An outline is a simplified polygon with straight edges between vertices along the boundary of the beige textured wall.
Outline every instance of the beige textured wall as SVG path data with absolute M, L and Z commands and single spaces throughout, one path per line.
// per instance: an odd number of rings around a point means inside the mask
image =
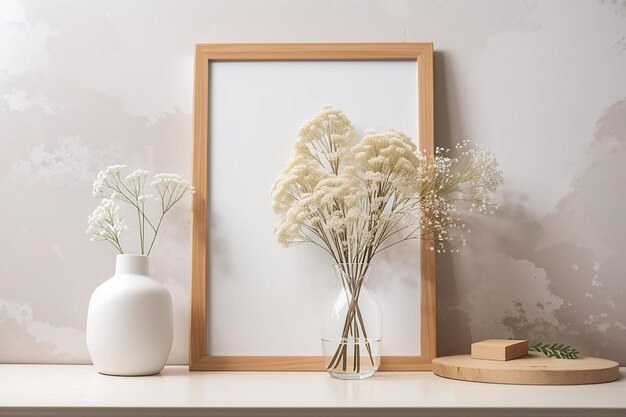
M 490 337 L 526 337 L 536 341 L 556 339 L 575 344 L 586 354 L 600 355 L 626 363 L 626 196 L 626 0 L 584 1 L 277 1 L 40 1 L 1 0 L 0 5 L 0 241 L 0 362 L 89 362 L 84 342 L 85 315 L 90 292 L 113 272 L 113 249 L 89 241 L 84 233 L 86 217 L 97 203 L 89 196 L 93 179 L 100 168 L 117 161 L 157 171 L 174 171 L 190 177 L 193 46 L 196 42 L 433 41 L 436 47 L 436 141 L 442 147 L 466 137 L 489 145 L 498 155 L 507 181 L 499 197 L 504 207 L 495 218 L 473 223 L 473 246 L 458 256 L 438 259 L 440 355 L 464 351 L 472 340 Z M 171 363 L 186 362 L 189 256 L 188 202 L 174 213 L 152 257 L 153 274 L 169 288 L 175 301 L 176 333 Z

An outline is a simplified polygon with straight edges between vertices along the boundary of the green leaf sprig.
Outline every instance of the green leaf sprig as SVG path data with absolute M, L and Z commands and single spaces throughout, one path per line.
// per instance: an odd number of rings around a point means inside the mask
M 543 344 L 540 342 L 536 344 L 529 347 L 530 351 L 538 352 L 542 353 L 548 357 L 554 357 L 560 359 L 578 359 L 580 352 L 573 347 L 566 345 L 557 343 L 549 344 Z

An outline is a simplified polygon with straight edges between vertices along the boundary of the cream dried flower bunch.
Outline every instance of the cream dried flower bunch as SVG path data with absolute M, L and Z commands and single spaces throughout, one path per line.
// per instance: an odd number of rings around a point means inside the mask
M 338 265 L 346 265 L 352 299 L 341 339 L 345 339 L 351 334 L 367 336 L 358 309 L 358 297 L 362 282 L 372 260 L 377 254 L 401 242 L 413 239 L 422 239 L 437 253 L 456 252 L 463 246 L 470 231 L 460 219 L 462 212 L 492 213 L 496 208 L 493 199 L 494 192 L 503 180 L 495 156 L 483 146 L 473 147 L 467 140 L 457 144 L 453 157 L 448 149 L 437 148 L 433 156 L 419 150 L 411 138 L 392 127 L 379 132 L 370 131 L 356 144 L 353 124 L 339 108 L 326 106 L 299 129 L 291 158 L 272 187 L 273 211 L 281 217 L 275 228 L 277 239 L 285 247 L 309 242 L 326 251 Z M 346 347 L 340 345 L 328 368 L 337 367 Z
M 98 173 L 97 177 L 93 184 L 93 197 L 103 198 L 101 203 L 88 218 L 88 228 L 86 232 L 91 235 L 91 241 L 104 240 L 110 242 L 120 253 L 124 253 L 120 237 L 121 233 L 127 228 L 123 219 L 120 215 L 120 209 L 118 201 L 128 204 L 136 210 L 139 232 L 140 253 L 145 256 L 150 254 L 165 216 L 176 203 L 186 196 L 196 192 L 188 181 L 182 179 L 179 175 L 162 173 L 154 175 L 154 180 L 150 184 L 156 192 L 156 199 L 160 208 L 159 220 L 151 221 L 147 213 L 146 202 L 155 195 L 145 193 L 147 179 L 150 172 L 139 169 L 124 177 L 120 174 L 126 165 L 113 165 Z

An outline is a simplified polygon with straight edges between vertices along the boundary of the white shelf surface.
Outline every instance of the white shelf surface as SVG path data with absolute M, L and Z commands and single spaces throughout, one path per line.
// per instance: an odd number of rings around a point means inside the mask
M 277 416 L 287 415 L 432 416 L 506 416 L 539 415 L 572 416 L 626 416 L 626 368 L 620 368 L 620 380 L 611 383 L 573 386 L 531 386 L 486 384 L 450 380 L 438 377 L 429 372 L 382 372 L 365 381 L 340 381 L 320 372 L 189 372 L 186 366 L 169 366 L 159 375 L 143 377 L 117 377 L 100 375 L 90 365 L 0 365 L 0 416 L 73 415 L 142 415 L 211 416 L 258 415 Z

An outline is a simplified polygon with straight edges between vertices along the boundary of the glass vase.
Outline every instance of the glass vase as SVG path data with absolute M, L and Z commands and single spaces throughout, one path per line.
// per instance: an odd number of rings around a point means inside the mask
M 374 295 L 367 287 L 367 281 L 370 269 L 370 264 L 351 263 L 347 264 L 337 264 L 333 266 L 337 281 L 337 285 L 327 300 L 324 307 L 322 329 L 322 347 L 325 367 L 330 375 L 339 379 L 364 379 L 370 377 L 377 371 L 380 364 L 382 328 L 382 315 L 380 307 Z

